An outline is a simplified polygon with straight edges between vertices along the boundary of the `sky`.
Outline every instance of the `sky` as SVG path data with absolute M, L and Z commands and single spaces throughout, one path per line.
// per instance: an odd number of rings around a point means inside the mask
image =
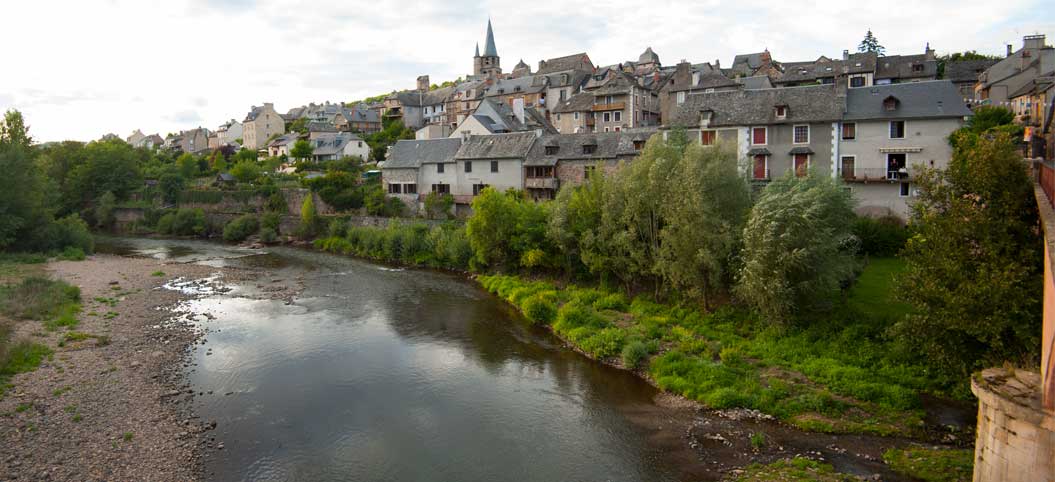
M 428 74 L 433 84 L 471 74 L 474 46 L 484 41 L 487 19 L 491 18 L 502 66 L 508 73 L 521 58 L 536 70 L 539 60 L 586 51 L 597 66 L 635 59 L 650 45 L 666 66 L 686 59 L 694 63 L 719 61 L 729 67 L 735 54 L 769 50 L 777 61 L 798 61 L 837 56 L 845 49 L 855 50 L 865 32 L 871 30 L 890 54 L 921 54 L 927 42 L 939 53 L 969 50 L 1002 55 L 1008 42 L 1018 49 L 1025 34 L 1048 34 L 1048 44 L 1055 42 L 1055 17 L 1044 0 L 1001 0 L 997 9 L 991 0 L 925 0 L 870 2 L 830 0 L 776 2 L 697 0 L 607 0 L 603 2 L 446 0 L 440 1 L 386 0 L 69 0 L 5 1 L 0 8 L 6 45 L 0 65 L 0 110 L 22 110 L 35 141 L 92 140 L 110 132 L 125 137 L 135 129 L 162 134 L 201 126 L 211 129 L 230 119 L 243 120 L 251 106 L 271 101 L 280 112 L 311 102 L 346 102 L 396 90 L 414 88 L 417 75 Z

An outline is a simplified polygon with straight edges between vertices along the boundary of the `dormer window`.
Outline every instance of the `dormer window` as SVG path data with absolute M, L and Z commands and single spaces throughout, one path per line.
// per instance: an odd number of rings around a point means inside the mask
M 705 110 L 700 112 L 700 122 L 701 126 L 708 126 L 711 121 L 713 117 L 713 111 L 709 110 Z
M 634 149 L 638 151 L 642 150 L 645 144 L 645 141 L 641 140 L 634 140 L 633 143 Z
M 559 146 L 545 146 L 545 154 L 548 155 L 556 155 L 559 151 Z
M 924 65 L 920 64 L 916 64 L 912 65 L 912 71 L 915 72 L 923 72 L 924 68 Z
M 587 144 L 582 146 L 582 150 L 583 154 L 594 154 L 596 151 L 597 145 L 595 144 Z
M 775 110 L 775 114 L 778 119 L 783 119 L 787 117 L 787 106 L 779 105 L 781 106 L 776 106 Z
M 899 101 L 895 96 L 890 96 L 883 100 L 883 107 L 885 111 L 893 111 L 897 109 L 899 105 Z

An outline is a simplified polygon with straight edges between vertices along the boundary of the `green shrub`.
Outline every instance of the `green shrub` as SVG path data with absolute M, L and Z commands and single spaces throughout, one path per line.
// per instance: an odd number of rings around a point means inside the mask
M 521 309 L 526 317 L 533 322 L 547 324 L 552 323 L 557 314 L 556 297 L 556 293 L 552 291 L 544 291 L 532 295 L 526 298 L 521 305 Z
M 174 212 L 170 212 L 164 215 L 158 220 L 157 231 L 164 234 L 183 236 L 201 235 L 205 233 L 207 227 L 204 212 L 201 208 L 192 209 L 182 208 Z
M 239 242 L 258 232 L 260 225 L 258 218 L 256 216 L 247 214 L 234 219 L 227 224 L 223 230 L 223 240 L 229 242 Z
M 912 447 L 904 449 L 889 449 L 883 455 L 883 459 L 894 471 L 911 477 L 929 482 L 949 482 L 970 480 L 972 475 L 974 452 L 969 449 L 951 449 L 916 447 Z
M 591 335 L 581 342 L 580 348 L 595 357 L 600 358 L 607 358 L 620 353 L 622 349 L 626 336 L 624 331 L 615 327 L 607 327 Z
M 605 310 L 626 311 L 628 308 L 628 303 L 625 295 L 621 293 L 615 293 L 603 296 L 593 302 L 593 308 L 598 311 Z
M 82 261 L 86 259 L 86 255 L 84 251 L 79 247 L 71 246 L 67 246 L 59 255 L 60 259 L 71 261 Z
M 277 240 L 278 236 L 274 229 L 267 227 L 265 227 L 260 229 L 259 235 L 262 243 L 268 244 L 275 243 Z
M 853 222 L 852 232 L 860 240 L 860 250 L 862 254 L 878 257 L 889 257 L 898 254 L 905 245 L 909 237 L 908 230 L 899 218 L 892 216 L 886 216 L 881 218 L 859 217 Z
M 40 344 L 27 341 L 19 341 L 6 350 L 0 351 L 0 382 L 7 377 L 20 373 L 32 371 L 36 369 L 44 359 L 48 357 L 52 354 L 52 350 L 45 346 Z
M 270 229 L 277 234 L 279 233 L 282 220 L 282 214 L 277 212 L 267 212 L 261 218 L 261 229 Z
M 632 369 L 640 368 L 643 362 L 646 360 L 650 353 L 648 346 L 643 341 L 635 340 L 625 345 L 621 353 L 623 365 L 627 368 Z

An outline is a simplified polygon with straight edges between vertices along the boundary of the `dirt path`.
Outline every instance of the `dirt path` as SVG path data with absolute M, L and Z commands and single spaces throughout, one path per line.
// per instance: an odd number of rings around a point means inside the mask
M 157 287 L 176 277 L 201 278 L 224 270 L 192 264 L 169 264 L 153 259 L 97 255 L 80 262 L 51 262 L 48 272 L 81 288 L 83 309 L 78 326 L 73 331 L 99 337 L 62 342 L 64 331 L 47 332 L 38 321 L 17 322 L 14 337 L 27 337 L 54 349 L 54 356 L 35 371 L 12 378 L 13 387 L 0 402 L 0 480 L 37 481 L 43 480 L 110 481 L 181 481 L 197 479 L 200 455 L 208 445 L 209 422 L 195 419 L 187 402 L 192 397 L 181 379 L 187 348 L 199 338 L 188 325 L 164 323 L 171 316 L 166 309 L 186 295 Z

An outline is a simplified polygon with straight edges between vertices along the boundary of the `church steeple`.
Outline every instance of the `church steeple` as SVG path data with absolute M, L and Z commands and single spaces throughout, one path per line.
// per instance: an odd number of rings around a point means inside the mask
M 494 36 L 490 19 L 488 19 L 486 38 L 484 53 L 484 57 L 498 57 L 497 50 L 495 44 Z
M 479 45 L 478 42 L 476 44 L 474 57 L 480 57 Z

